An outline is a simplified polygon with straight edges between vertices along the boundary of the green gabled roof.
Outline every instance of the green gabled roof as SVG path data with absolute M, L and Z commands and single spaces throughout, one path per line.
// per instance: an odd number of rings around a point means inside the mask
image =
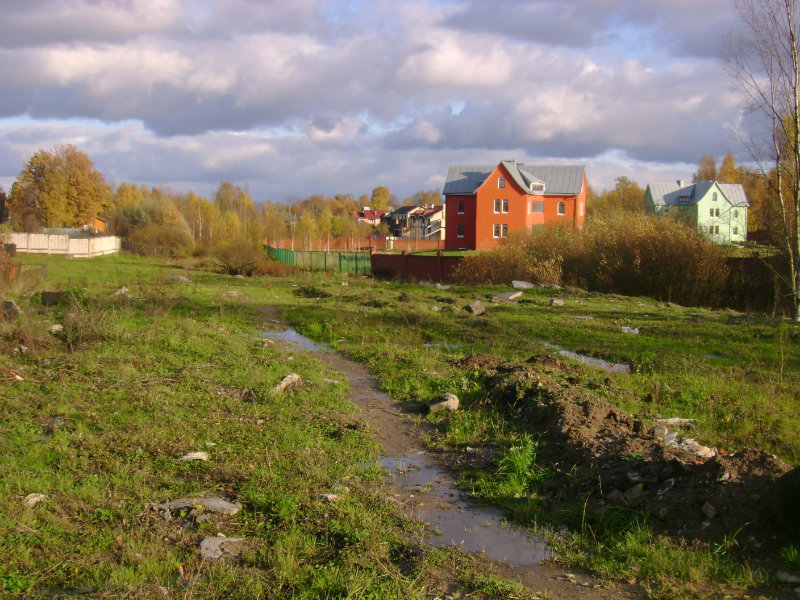
M 528 165 L 510 160 L 503 160 L 501 163 L 518 186 L 530 193 L 530 183 L 543 183 L 545 187 L 544 195 L 577 195 L 582 191 L 585 169 L 584 165 Z M 449 167 L 447 178 L 443 191 L 444 195 L 473 195 L 495 169 L 498 165 L 455 165 Z

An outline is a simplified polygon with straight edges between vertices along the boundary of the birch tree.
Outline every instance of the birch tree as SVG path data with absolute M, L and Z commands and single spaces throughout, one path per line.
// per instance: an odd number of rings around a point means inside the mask
M 748 100 L 748 108 L 762 126 L 762 135 L 753 134 L 749 140 L 754 159 L 758 162 L 762 175 L 771 188 L 777 215 L 776 223 L 771 232 L 774 241 L 787 257 L 787 270 L 783 275 L 792 294 L 794 321 L 800 321 L 800 193 L 800 55 L 798 51 L 798 12 L 800 0 L 735 0 L 734 4 L 743 25 L 741 34 L 732 38 L 730 57 L 731 75 Z

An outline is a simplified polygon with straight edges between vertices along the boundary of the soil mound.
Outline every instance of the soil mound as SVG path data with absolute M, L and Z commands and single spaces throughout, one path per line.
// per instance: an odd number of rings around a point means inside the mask
M 647 424 L 601 399 L 570 385 L 571 375 L 581 369 L 577 366 L 567 366 L 557 358 L 534 357 L 524 365 L 512 366 L 473 356 L 464 359 L 464 365 L 484 365 L 489 388 L 486 402 L 513 415 L 516 422 L 545 442 L 539 466 L 548 469 L 554 476 L 544 485 L 543 500 L 549 508 L 558 509 L 587 497 L 586 510 L 601 514 L 616 507 L 635 509 L 645 514 L 656 529 L 667 535 L 713 542 L 738 538 L 765 540 L 782 535 L 771 507 L 770 492 L 776 481 L 792 468 L 773 455 L 759 450 L 746 449 L 730 455 L 691 440 L 694 423 Z M 567 372 L 566 380 L 560 372 L 559 384 L 548 381 L 555 378 L 553 369 Z

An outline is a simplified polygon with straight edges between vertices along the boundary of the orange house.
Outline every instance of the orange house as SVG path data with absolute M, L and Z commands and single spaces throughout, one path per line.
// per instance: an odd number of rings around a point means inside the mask
M 560 224 L 582 229 L 585 217 L 586 181 L 584 165 L 527 165 L 506 159 L 495 166 L 450 166 L 443 192 L 445 197 L 446 249 L 463 249 L 486 250 L 493 248 L 512 231 L 523 230 L 531 231 L 546 224 Z

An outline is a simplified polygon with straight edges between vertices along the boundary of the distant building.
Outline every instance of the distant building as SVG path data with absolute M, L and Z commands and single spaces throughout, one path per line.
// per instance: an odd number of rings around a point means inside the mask
M 410 231 L 409 234 L 412 239 L 425 240 L 445 240 L 444 208 L 441 204 L 440 206 L 420 207 L 422 210 L 412 213 L 409 218 Z
M 646 212 L 660 216 L 667 216 L 681 221 L 717 243 L 723 244 L 738 243 L 746 241 L 749 202 L 741 184 L 722 184 L 715 181 L 708 181 L 687 185 L 681 180 L 673 183 L 649 183 L 645 192 L 644 202 Z
M 585 168 L 581 165 L 528 165 L 511 160 L 503 160 L 499 164 L 486 166 L 460 165 L 450 166 L 443 192 L 445 196 L 446 249 L 492 249 L 511 232 L 517 230 L 532 231 L 547 224 L 560 224 L 575 228 L 583 228 L 585 216 L 586 184 Z
M 387 211 L 379 210 L 373 210 L 368 207 L 364 207 L 362 211 L 357 214 L 357 219 L 359 222 L 363 222 L 373 226 L 379 226 L 383 217 L 388 214 Z

